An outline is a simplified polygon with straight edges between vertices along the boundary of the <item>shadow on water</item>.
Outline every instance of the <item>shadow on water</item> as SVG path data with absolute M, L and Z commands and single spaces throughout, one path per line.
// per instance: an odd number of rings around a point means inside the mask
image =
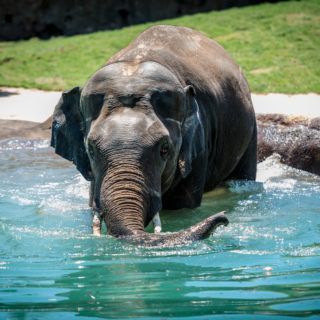
M 88 185 L 68 162 L 54 156 L 46 141 L 36 141 L 10 140 L 0 144 L 0 192 L 0 317 L 12 319 L 57 319 L 146 318 L 243 319 L 296 319 L 301 318 L 316 319 L 320 311 L 320 269 L 319 206 L 320 178 L 300 171 L 288 168 L 279 163 L 276 157 L 268 159 L 259 166 L 258 182 L 228 182 L 204 196 L 202 206 L 194 210 L 162 211 L 161 215 L 164 231 L 169 232 L 185 228 L 216 212 L 226 209 L 230 222 L 229 226 L 220 228 L 206 240 L 174 248 L 146 248 L 127 244 L 110 237 L 105 230 L 99 239 L 91 235 L 90 220 L 91 210 L 87 207 L 88 195 Z

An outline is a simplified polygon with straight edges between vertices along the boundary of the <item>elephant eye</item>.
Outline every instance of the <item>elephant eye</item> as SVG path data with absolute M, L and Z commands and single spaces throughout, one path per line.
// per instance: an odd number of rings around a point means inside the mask
M 94 154 L 94 150 L 92 145 L 90 143 L 88 146 L 88 151 L 91 156 L 95 155 Z
M 166 141 L 161 147 L 160 152 L 161 157 L 164 157 L 168 154 L 169 150 L 169 145 Z

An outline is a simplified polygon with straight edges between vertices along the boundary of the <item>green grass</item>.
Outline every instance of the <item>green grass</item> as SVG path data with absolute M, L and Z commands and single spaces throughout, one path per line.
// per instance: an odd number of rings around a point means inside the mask
M 31 39 L 26 41 L 12 42 L 0 42 L 0 86 L 12 86 L 53 90 L 67 89 L 77 85 L 83 86 L 90 75 L 102 66 L 109 57 L 124 47 L 149 26 L 161 23 L 187 26 L 203 32 L 213 39 L 217 40 L 234 58 L 244 71 L 247 77 L 252 91 L 258 93 L 276 92 L 287 93 L 302 93 L 313 92 L 320 93 L 320 0 L 315 0 L 280 2 L 276 4 L 266 4 L 193 15 L 125 28 L 120 30 L 98 32 L 90 34 L 67 37 L 58 37 L 47 40 Z

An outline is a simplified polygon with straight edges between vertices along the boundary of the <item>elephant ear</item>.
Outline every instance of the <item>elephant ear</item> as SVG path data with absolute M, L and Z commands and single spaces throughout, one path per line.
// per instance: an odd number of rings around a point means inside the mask
M 84 142 L 84 136 L 82 126 L 83 121 L 79 106 L 80 106 L 81 87 L 76 87 L 68 91 L 64 91 L 59 101 L 54 110 L 52 127 L 51 146 L 55 148 L 55 152 L 66 159 L 72 161 L 86 180 L 92 180 L 92 176 L 90 162 L 85 149 Z
M 184 89 L 186 97 L 186 113 L 182 127 L 182 144 L 179 157 L 179 167 L 182 177 L 185 178 L 188 176 L 192 169 L 192 161 L 198 157 L 205 149 L 204 136 L 204 129 L 200 117 L 198 104 L 195 98 L 195 89 L 190 85 Z

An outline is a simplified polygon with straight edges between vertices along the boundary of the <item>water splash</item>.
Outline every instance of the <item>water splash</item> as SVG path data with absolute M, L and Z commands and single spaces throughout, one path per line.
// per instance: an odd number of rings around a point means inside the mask
M 319 234 L 320 180 L 317 176 L 285 166 L 279 162 L 279 157 L 273 156 L 259 164 L 257 182 L 232 181 L 205 195 L 201 207 L 193 210 L 180 210 L 176 212 L 161 212 L 164 231 L 176 231 L 195 223 L 208 215 L 226 209 L 230 223 L 228 227 L 218 229 L 209 239 L 174 248 L 147 248 L 127 244 L 111 237 L 103 226 L 102 236 L 98 238 L 91 234 L 91 211 L 88 207 L 88 183 L 81 177 L 72 164 L 56 156 L 47 141 L 14 139 L 0 142 L 0 313 L 17 318 L 84 318 L 146 318 L 167 317 L 205 319 L 214 315 L 222 319 L 278 318 L 315 317 L 320 313 L 316 302 L 320 294 L 320 243 Z

